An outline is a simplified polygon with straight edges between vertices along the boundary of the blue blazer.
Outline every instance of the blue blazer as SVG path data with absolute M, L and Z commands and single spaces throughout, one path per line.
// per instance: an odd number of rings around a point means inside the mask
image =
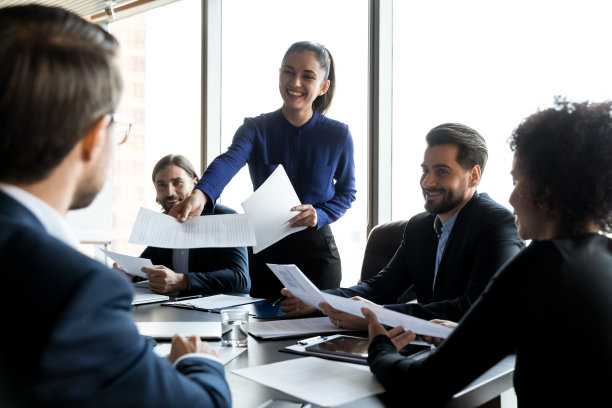
M 189 282 L 190 288 L 181 294 L 249 293 L 251 285 L 248 266 L 248 257 L 246 247 L 230 247 L 228 248 L 197 248 L 189 250 L 188 271 L 186 275 Z M 150 259 L 154 265 L 163 265 L 173 270 L 172 249 L 153 247 L 147 247 L 140 257 Z M 217 203 L 214 208 L 213 215 L 224 214 L 235 214 L 235 210 Z M 209 209 L 205 209 L 201 215 L 208 215 Z
M 517 254 L 524 246 L 517 233 L 513 215 L 504 207 L 492 200 L 486 193 L 480 194 L 475 192 L 472 198 L 459 212 L 443 253 L 435 284 L 434 275 L 438 238 L 433 228 L 435 215 L 423 212 L 410 219 L 405 228 L 402 241 L 390 263 L 375 276 L 353 287 L 325 291 L 344 297 L 361 296 L 391 309 L 425 319 L 442 319 L 459 321 L 480 295 L 498 269 Z M 419 303 L 397 304 L 400 298 L 413 285 Z
M 0 301 L 0 316 L 5 325 L 0 341 L 0 406 L 91 407 L 136 407 L 202 406 L 223 407 L 231 405 L 230 391 L 224 376 L 224 366 L 213 360 L 195 357 L 185 358 L 174 368 L 167 360 L 156 355 L 134 325 L 131 315 L 132 289 L 125 277 L 73 249 L 48 234 L 35 216 L 19 203 L 0 191 L 0 257 L 2 264 L 4 293 Z

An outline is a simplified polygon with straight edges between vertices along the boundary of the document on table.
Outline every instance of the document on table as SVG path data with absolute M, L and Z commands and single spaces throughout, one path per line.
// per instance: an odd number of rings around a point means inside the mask
M 253 246 L 253 252 L 257 253 L 289 235 L 302 230 L 307 227 L 291 228 L 288 221 L 300 212 L 290 211 L 291 207 L 302 205 L 282 165 L 279 164 L 275 170 L 261 186 L 246 200 L 242 204 L 243 209 L 253 223 L 257 244 Z
M 106 255 L 114 261 L 126 272 L 130 274 L 145 278 L 146 280 L 147 276 L 141 269 L 143 267 L 153 268 L 153 265 L 150 259 L 135 257 L 121 254 L 102 249 L 100 250 L 106 254 Z
M 351 330 L 339 328 L 331 323 L 327 316 L 322 317 L 295 319 L 288 319 L 268 321 L 251 321 L 249 325 L 249 335 L 263 339 L 275 339 L 292 337 L 296 337 L 313 334 L 332 333 L 342 332 Z
M 235 306 L 248 304 L 265 300 L 262 298 L 256 298 L 245 296 L 239 296 L 219 294 L 220 295 L 215 295 L 198 298 L 169 302 L 162 304 L 165 306 L 171 306 L 190 309 L 209 311 L 218 310 Z
M 315 357 L 304 357 L 270 364 L 233 370 L 232 373 L 286 393 L 317 405 L 324 406 L 335 406 L 384 392 L 383 388 L 367 366 L 327 360 Z
M 391 310 L 380 306 L 368 304 L 362 302 L 325 293 L 320 292 L 316 287 L 302 272 L 296 265 L 279 265 L 267 264 L 287 289 L 289 289 L 293 295 L 297 297 L 303 302 L 313 307 L 319 309 L 318 304 L 322 302 L 327 302 L 331 307 L 363 318 L 361 307 L 367 307 L 376 315 L 380 323 L 393 327 L 401 325 L 406 330 L 412 330 L 415 334 L 425 335 L 442 338 L 446 338 L 453 330 L 435 323 Z
M 256 241 L 253 225 L 248 216 L 244 214 L 231 214 L 213 215 L 193 217 L 182 223 L 170 216 L 141 207 L 129 239 L 129 243 L 146 245 L 164 248 L 192 248 L 254 246 Z

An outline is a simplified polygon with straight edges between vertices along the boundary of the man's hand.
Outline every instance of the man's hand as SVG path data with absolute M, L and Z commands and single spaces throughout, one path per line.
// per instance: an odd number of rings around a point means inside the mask
M 199 189 L 193 189 L 190 195 L 183 200 L 172 207 L 169 212 L 169 215 L 176 218 L 180 222 L 185 222 L 189 218 L 200 216 L 205 206 L 208 201 L 208 197 Z
M 287 298 L 280 303 L 281 307 L 281 311 L 288 317 L 297 316 L 302 316 L 314 313 L 318 310 L 300 301 L 297 297 L 293 296 L 291 292 L 287 288 L 281 289 L 281 294 Z
M 121 272 L 125 275 L 126 275 L 131 281 L 134 276 L 134 275 L 128 273 L 115 262 L 114 264 L 113 262 L 112 268 L 117 270 Z
M 189 287 L 188 279 L 184 274 L 175 272 L 168 268 L 162 265 L 156 265 L 152 268 L 143 267 L 141 270 L 146 273 L 149 281 L 149 287 L 151 291 L 160 294 L 165 294 L 178 291 L 187 290 Z
M 420 336 L 420 339 L 430 344 L 434 344 L 436 347 L 440 345 L 443 341 L 444 339 L 428 336 Z M 457 327 L 458 323 L 451 321 L 438 319 L 434 319 L 430 322 L 436 323 L 449 328 L 453 329 Z
M 326 302 L 321 302 L 319 306 L 324 314 L 328 316 L 331 323 L 336 326 L 340 328 L 354 330 L 366 330 L 368 326 L 367 321 L 363 317 L 355 316 L 355 315 L 338 310 L 332 307 Z
M 416 339 L 416 335 L 411 331 L 404 331 L 402 326 L 395 327 L 387 332 L 382 324 L 379 323 L 377 317 L 371 310 L 364 306 L 361 310 L 368 324 L 369 338 L 370 344 L 377 335 L 385 335 L 391 338 L 391 340 L 394 346 L 398 351 Z
M 186 354 L 193 353 L 201 353 L 219 357 L 219 353 L 206 342 L 202 342 L 199 336 L 192 336 L 188 339 L 179 334 L 175 334 L 172 339 L 172 344 L 170 353 L 166 358 L 173 364 L 177 359 Z
M 311 227 L 316 227 L 318 222 L 317 213 L 313 206 L 309 204 L 303 204 L 291 208 L 291 211 L 300 211 L 300 213 L 289 220 L 290 226 L 292 228 L 304 226 Z

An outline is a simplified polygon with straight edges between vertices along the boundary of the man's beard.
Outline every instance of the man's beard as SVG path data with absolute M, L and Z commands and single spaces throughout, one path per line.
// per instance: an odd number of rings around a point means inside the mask
M 455 196 L 452 191 L 448 190 L 428 190 L 431 191 L 444 191 L 443 198 L 441 202 L 434 203 L 433 199 L 432 201 L 426 199 L 424 204 L 425 210 L 431 214 L 437 215 L 440 214 L 444 214 L 454 209 L 460 205 L 463 201 L 463 197 L 461 195 Z M 426 191 L 423 191 L 424 196 Z

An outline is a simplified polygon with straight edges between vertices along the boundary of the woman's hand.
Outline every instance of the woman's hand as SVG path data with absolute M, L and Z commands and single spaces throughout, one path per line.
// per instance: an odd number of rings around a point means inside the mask
M 292 228 L 304 226 L 311 227 L 316 227 L 318 222 L 317 213 L 313 206 L 309 204 L 303 204 L 291 208 L 291 211 L 300 211 L 300 213 L 289 220 L 290 226 Z

